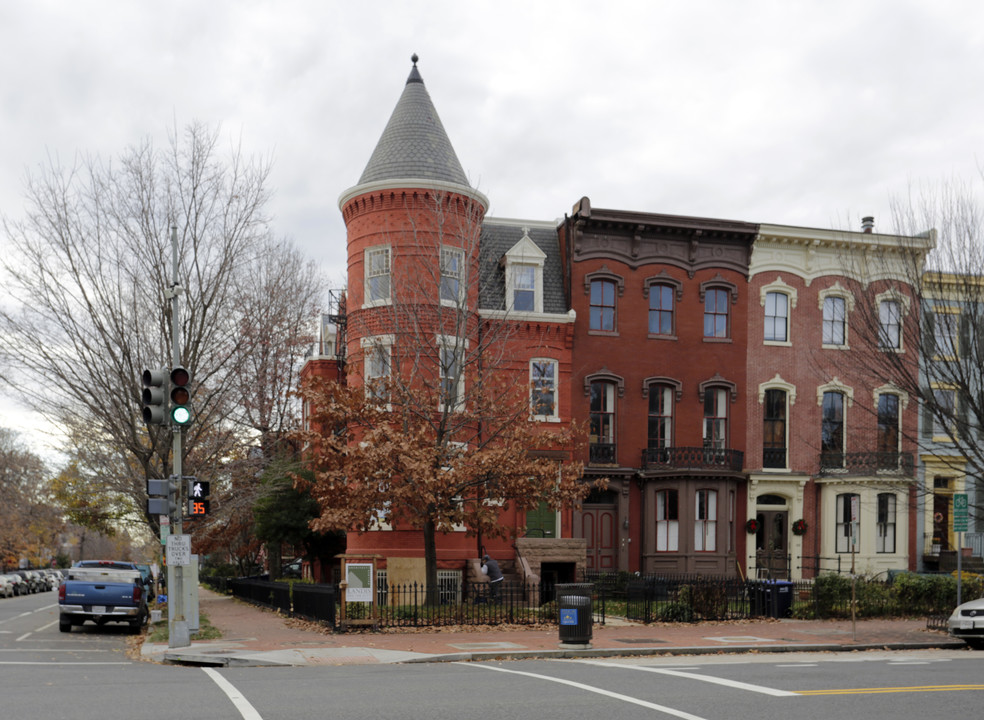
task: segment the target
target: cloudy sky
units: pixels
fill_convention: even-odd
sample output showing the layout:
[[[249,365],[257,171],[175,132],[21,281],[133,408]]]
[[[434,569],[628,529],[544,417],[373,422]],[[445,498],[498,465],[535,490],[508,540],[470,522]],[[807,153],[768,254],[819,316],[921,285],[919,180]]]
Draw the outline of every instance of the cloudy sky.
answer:
[[[341,284],[346,240],[336,200],[359,178],[403,88],[415,52],[423,79],[471,183],[490,198],[492,215],[547,220],[562,217],[582,195],[598,207],[830,228],[859,228],[861,215],[875,215],[877,229],[888,230],[890,200],[913,184],[976,178],[984,155],[984,3],[975,0],[771,2],[750,1],[496,0],[335,2],[235,0],[72,2],[0,0],[0,213],[16,219],[22,212],[24,174],[54,156],[68,164],[81,152],[109,158],[149,135],[163,145],[170,127],[200,120],[222,129],[223,137],[273,161],[275,231],[291,238]]]

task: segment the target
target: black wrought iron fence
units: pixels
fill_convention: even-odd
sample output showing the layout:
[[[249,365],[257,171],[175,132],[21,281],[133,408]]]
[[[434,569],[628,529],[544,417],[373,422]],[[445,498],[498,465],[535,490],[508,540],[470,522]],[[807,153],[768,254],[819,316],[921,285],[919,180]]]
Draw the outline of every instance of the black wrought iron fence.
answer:
[[[737,578],[696,576],[688,575],[653,575],[637,577],[629,580],[626,589],[626,618],[646,622],[695,622],[703,620],[716,620],[739,619],[750,617],[750,607],[747,583]]]

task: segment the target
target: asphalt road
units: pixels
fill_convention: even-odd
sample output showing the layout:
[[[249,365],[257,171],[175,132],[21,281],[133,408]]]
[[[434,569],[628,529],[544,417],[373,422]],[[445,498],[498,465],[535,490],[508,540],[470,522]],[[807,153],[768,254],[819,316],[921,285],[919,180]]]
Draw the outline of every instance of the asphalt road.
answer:
[[[132,720],[143,718],[193,718],[197,720],[294,720],[312,717],[363,720],[407,719],[450,720],[473,717],[495,720],[526,718],[567,720],[656,718],[673,717],[695,720],[829,720],[833,718],[966,719],[982,717],[984,702],[984,652],[942,650],[903,652],[753,654],[691,657],[396,665],[360,665],[282,668],[195,668],[157,665],[137,660],[126,653],[129,635],[124,628],[83,628],[66,635],[58,631],[56,597],[52,592],[0,601],[0,717],[25,719]]]

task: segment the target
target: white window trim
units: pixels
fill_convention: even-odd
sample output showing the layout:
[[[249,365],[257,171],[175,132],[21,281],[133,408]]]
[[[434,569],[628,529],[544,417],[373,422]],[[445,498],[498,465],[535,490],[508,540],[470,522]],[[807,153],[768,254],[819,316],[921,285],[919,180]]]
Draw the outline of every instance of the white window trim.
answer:
[[[846,350],[850,349],[849,343],[850,339],[849,334],[850,324],[849,320],[851,315],[855,309],[855,298],[852,292],[841,286],[838,280],[832,287],[822,290],[818,294],[818,305],[821,315],[821,324],[823,320],[823,312],[825,301],[828,297],[840,298],[845,300],[844,337],[844,343],[841,345],[822,343],[821,346],[823,349]],[[822,338],[822,327],[821,329],[821,340]]]
[[[758,392],[759,405],[764,405],[765,392],[770,389],[780,389],[786,394],[785,435],[786,466],[782,468],[763,468],[762,473],[777,472],[787,472],[790,466],[791,455],[790,438],[790,426],[792,413],[791,409],[796,400],[796,387],[782,379],[778,372],[772,379],[759,385]]]
[[[845,410],[853,406],[854,396],[854,389],[842,383],[836,375],[831,381],[823,385],[817,386],[817,401],[818,407],[823,407],[823,397],[826,392],[834,392],[839,393],[845,396],[846,400]]]
[[[899,396],[900,410],[900,424],[902,421],[901,414],[907,407],[909,400],[909,394],[892,384],[888,383],[878,387],[873,390],[873,408],[877,416],[879,400],[882,394],[891,394]]]
[[[792,313],[796,306],[798,297],[796,289],[788,285],[782,280],[781,276],[778,276],[775,282],[763,286],[760,290],[760,303],[763,308],[766,308],[767,296],[771,293],[784,294],[787,298],[786,333],[786,340],[781,341],[777,340],[767,340],[763,338],[764,344],[770,346],[792,346],[791,334],[792,322]]]
[[[458,307],[465,298],[467,275],[465,265],[465,253],[463,249],[455,246],[441,245],[439,252],[439,281],[438,292],[441,305],[452,307]],[[444,257],[445,253],[455,254],[458,259],[458,295],[457,299],[445,299],[442,292],[444,275]]]
[[[440,353],[446,348],[461,347],[463,351],[459,360],[460,364],[456,395],[458,399],[455,406],[451,411],[456,412],[464,410],[465,404],[464,396],[465,388],[465,372],[466,356],[469,346],[468,340],[454,336],[437,335],[435,340],[438,353],[438,376],[442,396],[444,379]],[[438,402],[438,411],[443,413],[446,408],[443,402]]]
[[[904,335],[905,331],[905,321],[908,316],[910,309],[910,302],[909,297],[901,293],[893,287],[875,296],[875,309],[879,319],[878,328],[879,337],[876,339],[879,351],[886,352],[905,353]],[[899,334],[898,347],[882,347],[881,342],[880,334],[881,332],[881,317],[880,312],[881,304],[886,301],[893,301],[899,303]]]
[[[514,308],[515,279],[514,274],[516,268],[532,266],[535,274],[534,301],[533,313],[543,313],[543,269],[547,255],[533,242],[529,235],[530,227],[523,227],[523,237],[511,248],[504,255],[502,259],[505,271],[505,282],[506,288],[505,305],[507,312],[514,312],[525,315],[528,311],[519,311]]]
[[[531,416],[534,421],[547,422],[560,422],[559,411],[559,362],[556,358],[536,357],[529,360],[529,378],[531,410]],[[553,376],[553,391],[554,395],[553,412],[549,415],[536,415],[532,414],[532,398],[534,378],[533,375],[533,367],[534,363],[548,363],[552,364],[554,369]]]
[[[393,260],[392,247],[388,244],[367,247],[363,253],[364,274],[363,297],[363,308],[368,308],[388,305],[392,304],[393,290]],[[369,259],[371,254],[384,250],[387,252],[388,266],[388,276],[389,280],[388,287],[389,291],[386,298],[375,299],[369,300],[370,274],[371,263]]]
[[[369,388],[370,388],[369,380],[366,373],[367,369],[366,356],[367,352],[372,349],[378,349],[383,350],[389,355],[389,367],[390,373],[389,377],[390,385],[392,385],[393,369],[392,348],[395,342],[395,336],[391,334],[386,334],[382,335],[368,336],[360,339],[360,344],[363,351],[363,372],[362,377],[366,397],[370,396]],[[391,409],[390,403],[387,403],[387,409]]]

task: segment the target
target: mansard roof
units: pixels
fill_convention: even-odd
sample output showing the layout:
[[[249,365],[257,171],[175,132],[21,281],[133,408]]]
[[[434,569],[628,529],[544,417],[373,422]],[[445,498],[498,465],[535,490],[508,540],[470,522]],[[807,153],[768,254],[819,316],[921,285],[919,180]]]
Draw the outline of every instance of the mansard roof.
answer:
[[[416,54],[412,55],[413,66],[403,92],[363,173],[358,184],[408,179],[443,182],[469,187],[469,183],[427,91],[417,67],[418,58]]]
[[[565,298],[563,279],[563,270],[556,222],[549,222],[486,217],[483,222],[480,244],[481,277],[479,307],[485,310],[506,310],[505,287],[505,272],[502,261],[506,253],[516,246],[524,237],[528,237],[545,256],[543,267],[543,313],[563,314],[568,312],[569,308]]]

